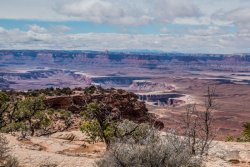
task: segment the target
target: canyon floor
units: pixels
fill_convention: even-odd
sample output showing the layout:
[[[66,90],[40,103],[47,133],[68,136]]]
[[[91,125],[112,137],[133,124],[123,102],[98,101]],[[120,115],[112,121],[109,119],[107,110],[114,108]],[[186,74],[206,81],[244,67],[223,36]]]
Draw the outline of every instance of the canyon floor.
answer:
[[[214,119],[214,128],[216,132],[216,139],[219,140],[225,141],[227,136],[233,136],[236,138],[241,134],[242,128],[243,123],[249,122],[250,118],[250,102],[250,84],[225,83],[221,81],[203,79],[210,76],[199,76],[186,75],[188,76],[180,77],[170,76],[163,79],[157,79],[153,81],[158,82],[166,82],[171,85],[176,85],[176,92],[188,95],[192,98],[188,100],[187,99],[186,103],[195,103],[200,108],[203,106],[208,85],[209,87],[215,90],[215,110],[213,111]],[[183,115],[186,110],[187,105],[167,106],[154,106],[148,105],[147,108],[152,112],[160,116],[161,121],[163,121],[166,129],[174,129],[178,128],[182,120]]]
[[[94,167],[95,163],[98,159],[102,158],[105,152],[105,145],[102,143],[89,144],[85,141],[86,137],[79,131],[70,131],[68,132],[64,132],[56,133],[48,137],[33,137],[26,141],[18,141],[17,137],[9,134],[5,135],[9,141],[9,145],[11,148],[11,154],[17,158],[20,163],[22,167],[77,167]],[[204,167],[250,167],[250,143],[244,143],[226,142],[214,141],[211,148],[208,156],[204,162]]]

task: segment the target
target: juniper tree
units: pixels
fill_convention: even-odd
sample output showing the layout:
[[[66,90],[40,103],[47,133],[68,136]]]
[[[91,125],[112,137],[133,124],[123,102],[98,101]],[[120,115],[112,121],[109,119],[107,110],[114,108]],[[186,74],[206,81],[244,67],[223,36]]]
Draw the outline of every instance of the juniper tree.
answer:
[[[2,129],[5,131],[21,131],[23,136],[24,137],[25,137],[27,132],[30,132],[31,137],[35,134],[35,130],[44,128],[50,125],[51,121],[49,117],[49,113],[47,112],[46,107],[44,103],[44,96],[39,96],[37,97],[28,97],[22,100],[18,101],[17,106],[17,108],[12,114],[10,123],[6,125],[7,126]]]

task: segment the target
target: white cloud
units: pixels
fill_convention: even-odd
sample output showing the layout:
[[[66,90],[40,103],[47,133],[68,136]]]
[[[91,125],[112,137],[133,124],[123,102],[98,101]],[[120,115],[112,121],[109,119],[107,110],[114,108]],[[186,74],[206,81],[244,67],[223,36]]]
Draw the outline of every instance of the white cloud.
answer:
[[[47,29],[44,28],[37,25],[31,25],[29,30],[27,32],[27,34],[26,32],[28,38],[33,41],[47,41],[52,37],[50,33],[49,33]]]
[[[183,24],[194,24],[198,25],[203,24],[213,24],[217,25],[226,24],[231,21],[240,20],[249,22],[249,16],[250,0],[180,0],[0,0],[0,18],[15,19],[31,19],[55,21],[72,20],[82,20],[100,23],[106,23],[122,25],[136,25],[159,22],[162,23],[167,23],[171,22]],[[213,14],[218,12],[223,13],[225,17],[224,19],[217,19],[218,16],[210,18]],[[201,11],[204,14],[201,18]]]
[[[68,18],[63,17],[55,12],[52,8],[58,3],[60,3],[64,0],[0,0],[0,18],[7,19],[30,19],[49,20],[65,20]]]
[[[0,27],[0,49],[94,49],[102,50],[109,49],[156,49],[168,51],[197,52],[250,52],[249,44],[250,40],[250,0],[154,0],[52,0],[0,0],[0,18],[19,19],[25,19],[59,21],[56,25],[54,22],[45,22],[47,28],[41,27],[37,25],[32,25],[25,31],[17,28],[9,29],[5,27]],[[81,31],[78,25],[69,27],[62,25],[66,19],[73,22],[76,20],[118,25],[118,30],[109,30],[112,31],[119,31],[124,33],[88,33],[68,34],[75,31],[74,28]],[[160,35],[154,34],[137,34],[143,32],[147,32],[150,28],[154,33],[158,28]],[[142,26],[134,27],[134,25],[146,25],[145,30]],[[175,25],[177,30],[173,30]],[[100,25],[99,29],[103,28]]]
[[[213,18],[215,18],[219,20],[231,22],[231,24],[235,24],[238,29],[238,32],[241,33],[250,33],[250,6],[248,7],[243,7],[232,10],[225,12],[218,12],[213,15]]]
[[[204,25],[207,26],[213,25],[220,26],[228,26],[232,25],[232,22],[227,20],[223,20],[215,18],[208,16],[201,16],[203,17],[195,18],[177,18],[172,22],[176,24],[189,25],[204,26]]]
[[[115,0],[79,0],[68,3],[60,4],[55,10],[62,15],[76,19],[94,22],[101,23],[108,23],[120,25],[136,25],[145,24],[153,22],[166,23],[173,21],[175,18],[184,17],[199,17],[201,14],[199,8],[189,1],[185,0],[157,0],[155,1],[145,0],[129,1]]]
[[[250,7],[247,7],[243,8],[239,8],[228,12],[224,15],[226,19],[231,20],[232,20],[237,23],[250,23]]]
[[[201,28],[191,29],[187,30],[187,33],[190,34],[200,36],[209,36],[224,35],[228,34],[227,30],[223,28],[216,26],[209,26],[205,28]]]
[[[81,20],[99,23],[106,23],[120,25],[140,25],[150,23],[171,23],[197,25],[227,25],[235,21],[244,21],[249,22],[249,15],[250,1],[248,0],[190,0],[52,0],[0,0],[0,18],[17,19],[31,19],[55,21],[74,20]],[[217,13],[216,16],[212,14]]]
[[[42,27],[33,26],[27,31],[22,31],[18,29],[12,29],[8,30],[1,28],[0,39],[0,49],[59,49],[82,50],[91,49],[95,50],[118,49],[154,49],[167,51],[190,52],[195,53],[199,52],[214,53],[223,53],[246,52],[250,52],[250,48],[247,46],[250,42],[250,35],[229,34],[217,33],[221,31],[216,27],[211,27],[207,29],[194,31],[189,31],[185,34],[181,35],[163,34],[159,35],[147,34],[149,35],[141,34],[128,34],[106,33],[90,33],[68,34],[47,31]]]
[[[44,28],[37,25],[30,25],[29,27],[31,32],[43,34],[48,32],[47,29]]]
[[[157,22],[169,22],[176,18],[181,17],[196,17],[202,15],[197,5],[188,0],[125,0],[69,0],[23,0],[0,0],[0,18],[11,19],[33,19],[54,21],[75,20],[82,20],[100,23],[107,23],[123,25],[136,25],[149,23],[154,21]]]
[[[59,9],[56,10],[62,14],[64,14],[71,17],[81,18],[85,18],[88,20],[100,23],[101,22],[106,21],[110,18],[117,17],[122,17],[123,13],[123,10],[119,8],[116,8],[112,3],[99,0],[91,0],[89,1],[82,1],[70,3],[68,3],[57,8]]]

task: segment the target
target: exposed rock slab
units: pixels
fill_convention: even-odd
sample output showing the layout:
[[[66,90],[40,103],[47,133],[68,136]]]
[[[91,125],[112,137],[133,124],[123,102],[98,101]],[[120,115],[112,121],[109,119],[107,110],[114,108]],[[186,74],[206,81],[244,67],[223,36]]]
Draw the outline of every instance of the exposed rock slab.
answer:
[[[78,138],[81,140],[85,137],[81,136],[81,131],[74,131],[72,132],[67,132],[56,134],[50,137],[33,137],[26,141],[18,141],[16,137],[9,135],[5,135],[9,141],[9,145],[11,149],[11,154],[17,158],[20,163],[23,167],[37,167],[49,165],[59,167],[90,167],[94,166],[94,162],[103,155],[106,146],[102,143],[98,143],[94,146],[87,143],[83,141],[79,141]],[[73,142],[69,137],[73,135],[73,133],[76,137]]]
[[[250,165],[250,143],[222,142],[214,142],[212,147],[209,153],[208,159],[206,163],[206,166],[209,167],[213,166],[214,167],[236,167],[234,166],[243,167],[249,167]]]

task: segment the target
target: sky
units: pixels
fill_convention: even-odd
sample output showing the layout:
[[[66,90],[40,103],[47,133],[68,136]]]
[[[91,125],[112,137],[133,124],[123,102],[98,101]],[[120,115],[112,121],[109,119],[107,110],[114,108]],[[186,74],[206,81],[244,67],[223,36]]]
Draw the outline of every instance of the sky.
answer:
[[[171,52],[198,53],[250,53],[250,0],[0,0],[0,49],[44,49],[67,50],[138,50],[143,49]]]

